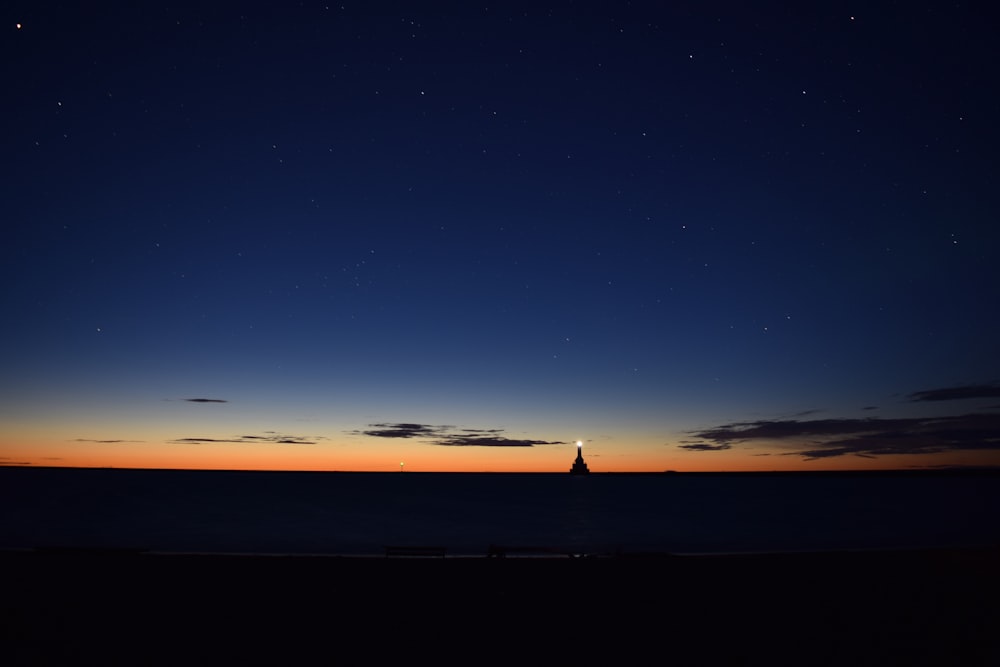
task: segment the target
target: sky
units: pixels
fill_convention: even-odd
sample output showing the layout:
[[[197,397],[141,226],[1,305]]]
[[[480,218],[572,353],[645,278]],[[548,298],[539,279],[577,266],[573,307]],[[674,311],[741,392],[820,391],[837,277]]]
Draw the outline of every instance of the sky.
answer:
[[[568,472],[579,440],[593,472],[878,469],[1000,465],[1000,303],[996,43],[984,6],[973,3],[593,2],[471,3],[303,2],[291,3],[7,3],[0,11],[3,94],[0,376],[0,465],[302,470]]]

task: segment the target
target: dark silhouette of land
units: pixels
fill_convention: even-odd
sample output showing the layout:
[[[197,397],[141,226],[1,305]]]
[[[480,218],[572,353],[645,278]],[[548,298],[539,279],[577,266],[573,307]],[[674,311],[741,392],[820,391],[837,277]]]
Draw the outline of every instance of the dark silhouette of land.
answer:
[[[376,474],[6,469],[0,469],[0,642],[0,665],[222,665],[415,662],[503,664],[664,664],[1000,665],[1000,542],[996,526],[997,471],[830,474],[609,475]],[[669,543],[690,552],[716,544],[715,555],[680,555]],[[740,555],[747,545],[764,545],[756,555]],[[606,548],[587,549],[606,537]]]
[[[50,550],[0,552],[5,581],[0,603],[1,658],[6,665],[49,664],[286,664],[393,661],[476,664],[633,664],[650,660],[671,664],[970,665],[998,664],[998,552],[994,549],[731,556],[625,556],[601,558],[355,558],[351,557],[156,555],[125,551]]]

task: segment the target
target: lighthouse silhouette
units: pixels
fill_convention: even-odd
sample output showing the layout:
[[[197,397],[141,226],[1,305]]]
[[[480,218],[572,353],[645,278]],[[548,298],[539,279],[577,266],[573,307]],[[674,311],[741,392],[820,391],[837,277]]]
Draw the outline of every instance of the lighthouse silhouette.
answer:
[[[589,474],[589,470],[587,465],[582,456],[582,441],[577,441],[577,455],[573,465],[570,470],[570,474]]]

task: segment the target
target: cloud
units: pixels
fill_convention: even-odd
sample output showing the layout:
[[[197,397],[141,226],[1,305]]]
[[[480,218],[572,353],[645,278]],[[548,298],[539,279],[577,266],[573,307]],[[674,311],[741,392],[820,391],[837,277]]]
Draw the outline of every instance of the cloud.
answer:
[[[695,437],[716,442],[727,442],[769,439],[770,440],[792,438],[839,435],[868,432],[880,429],[903,428],[913,420],[903,419],[892,420],[873,418],[860,419],[784,420],[764,420],[752,422],[738,422],[724,425],[711,429],[692,433]]]
[[[390,438],[409,438],[434,436],[449,428],[448,426],[437,426],[409,423],[398,423],[392,424],[386,423],[369,425],[370,430],[362,431],[363,434],[375,437]]]
[[[94,439],[76,438],[73,442],[83,442],[88,443],[109,444],[118,443],[131,442],[129,441],[113,439],[104,440]]]
[[[95,439],[77,438],[72,441],[74,442],[104,444],[133,443],[141,443],[147,441],[139,440],[109,439]]]
[[[500,436],[484,435],[471,435],[449,434],[431,444],[446,446],[477,446],[500,447],[531,447],[540,445],[565,444],[565,442],[522,439],[511,439]]]
[[[238,442],[241,440],[222,439],[195,437],[188,437],[186,438],[180,438],[170,441],[176,443],[225,443]]]
[[[995,398],[1000,397],[1000,386],[993,384],[980,384],[936,389],[913,392],[907,396],[913,402],[961,400],[983,398]]]
[[[187,402],[200,403],[228,403],[228,400],[221,399],[203,398],[187,398],[182,400]]]
[[[722,451],[731,449],[731,445],[727,443],[714,445],[707,443],[691,443],[687,444],[679,445],[679,448],[686,449],[692,451]]]
[[[973,413],[953,416],[882,419],[771,420],[732,423],[690,434],[704,441],[677,446],[692,451],[714,451],[739,443],[761,442],[774,444],[781,448],[794,448],[786,455],[798,455],[810,460],[852,455],[868,458],[904,454],[935,454],[947,452],[978,450],[1000,450],[1000,415]]]
[[[302,444],[309,445],[316,444],[321,440],[327,439],[320,436],[293,436],[266,431],[264,435],[242,435],[229,438],[187,437],[169,441],[176,444],[209,444],[226,443],[249,444]]]
[[[369,425],[369,429],[360,431],[361,434],[381,438],[423,438],[431,444],[443,446],[523,447],[529,447],[553,444],[566,444],[564,442],[530,439],[508,438],[502,435],[504,429],[481,429],[467,428],[457,429],[451,426],[408,423],[380,423]]]

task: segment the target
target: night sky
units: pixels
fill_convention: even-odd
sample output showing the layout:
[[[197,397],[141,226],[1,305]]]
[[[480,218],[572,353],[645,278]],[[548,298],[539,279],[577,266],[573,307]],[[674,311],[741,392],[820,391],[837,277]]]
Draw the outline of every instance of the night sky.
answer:
[[[444,471],[569,471],[580,439],[591,471],[856,469],[1000,465],[1000,325],[997,44],[985,6],[968,3],[398,3],[14,3],[1,10],[3,95],[0,377],[0,465]]]

